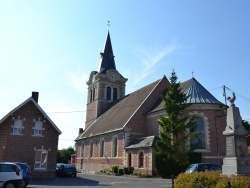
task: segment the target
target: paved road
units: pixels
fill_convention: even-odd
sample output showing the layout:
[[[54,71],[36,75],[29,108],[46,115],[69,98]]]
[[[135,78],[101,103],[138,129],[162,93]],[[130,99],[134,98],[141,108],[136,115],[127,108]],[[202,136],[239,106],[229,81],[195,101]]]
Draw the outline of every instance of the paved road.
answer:
[[[172,186],[171,179],[151,178],[141,178],[133,177],[117,176],[95,175],[77,174],[77,178],[60,178],[58,177],[54,179],[46,180],[32,180],[27,188],[78,188],[82,187],[87,188],[101,187],[124,188],[130,187],[131,188],[135,187],[138,188],[171,188]]]

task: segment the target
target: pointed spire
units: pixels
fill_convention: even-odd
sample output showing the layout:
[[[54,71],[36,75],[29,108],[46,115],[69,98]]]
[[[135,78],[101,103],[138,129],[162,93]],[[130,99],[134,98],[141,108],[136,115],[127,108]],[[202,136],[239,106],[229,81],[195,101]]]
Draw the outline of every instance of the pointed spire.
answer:
[[[101,54],[101,59],[99,65],[98,72],[104,74],[105,74],[107,70],[111,69],[115,69],[116,70],[115,62],[114,58],[115,56],[113,54],[112,46],[110,38],[110,36],[109,31],[108,33],[104,47],[103,52],[99,53]]]

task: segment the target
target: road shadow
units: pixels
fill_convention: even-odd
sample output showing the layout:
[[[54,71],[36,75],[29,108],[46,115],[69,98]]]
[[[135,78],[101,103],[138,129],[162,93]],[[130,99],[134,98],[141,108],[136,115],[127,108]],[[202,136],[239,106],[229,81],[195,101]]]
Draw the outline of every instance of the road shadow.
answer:
[[[78,187],[87,186],[108,186],[110,185],[100,184],[99,185],[99,181],[91,180],[86,178],[80,177],[72,178],[74,177],[55,177],[57,178],[49,179],[39,179],[31,180],[29,185],[27,186],[30,188],[35,188],[36,186],[41,187],[41,186],[50,187],[50,186],[57,187],[64,187],[73,186],[75,187],[80,186]]]

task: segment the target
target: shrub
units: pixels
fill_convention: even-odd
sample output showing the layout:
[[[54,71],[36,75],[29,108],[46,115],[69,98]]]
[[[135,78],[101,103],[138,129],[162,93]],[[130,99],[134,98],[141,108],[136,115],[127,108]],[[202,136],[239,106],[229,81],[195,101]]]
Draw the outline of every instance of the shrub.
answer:
[[[227,188],[230,181],[230,188],[250,188],[250,177],[242,176],[229,176],[231,177],[224,176],[219,172],[212,172],[206,171],[204,172],[196,172],[188,174],[184,174],[182,173],[178,175],[177,179],[175,179],[174,183],[174,187],[177,188],[185,188],[189,187],[196,188],[204,187],[209,188]]]
[[[101,168],[100,173],[111,173],[113,171],[109,168],[103,168],[105,169],[102,169]]]
[[[119,168],[119,174],[122,175],[124,174],[124,169],[120,168],[122,169]]]
[[[147,174],[142,172],[139,172],[137,175],[137,176],[142,177],[147,177]]]
[[[133,174],[134,170],[134,167],[128,167],[128,174]]]
[[[129,167],[124,167],[123,170],[124,174],[129,174]]]
[[[112,169],[113,174],[114,173],[118,173],[119,167],[120,166],[115,166],[115,165],[111,167]]]

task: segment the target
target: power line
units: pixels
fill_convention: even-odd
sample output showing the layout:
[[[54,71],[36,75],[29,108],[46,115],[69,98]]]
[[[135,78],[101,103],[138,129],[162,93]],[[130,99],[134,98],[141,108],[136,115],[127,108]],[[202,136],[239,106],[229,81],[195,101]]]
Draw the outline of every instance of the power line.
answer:
[[[227,89],[233,92],[238,96],[243,99],[249,102],[250,102],[250,99],[241,95],[240,94],[235,92],[229,88],[225,86],[226,88]]]

